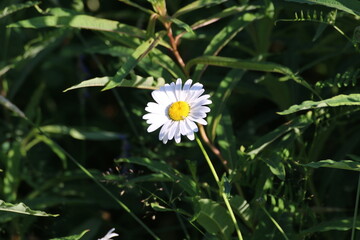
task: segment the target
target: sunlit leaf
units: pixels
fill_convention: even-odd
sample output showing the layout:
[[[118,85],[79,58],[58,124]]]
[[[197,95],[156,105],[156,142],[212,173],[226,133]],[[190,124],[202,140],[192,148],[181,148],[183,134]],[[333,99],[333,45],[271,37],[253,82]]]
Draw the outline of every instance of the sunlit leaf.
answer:
[[[165,84],[165,80],[161,78],[156,79],[156,82],[153,77],[149,77],[145,78],[139,76],[135,76],[135,79],[122,81],[118,86],[119,87],[130,87],[144,89],[157,89]],[[86,80],[63,91],[65,92],[76,89],[88,87],[102,87],[106,85],[112,78],[113,77],[99,77],[101,78],[96,78],[88,80]]]
[[[220,4],[227,1],[228,0],[196,0],[198,1],[194,1],[187,5],[183,7],[176,11],[173,15],[174,18],[178,17],[182,15],[193,11],[204,7],[207,7],[215,5]]]
[[[116,21],[85,15],[71,15],[69,16],[49,16],[37,17],[29,19],[24,20],[10,24],[8,27],[38,28],[51,27],[69,27],[83,29],[88,29],[98,31],[107,31],[121,33],[125,33],[134,36],[145,38],[146,34],[145,31],[139,29],[125,24],[120,23]]]
[[[23,203],[14,204],[10,203],[7,203],[2,200],[0,200],[0,211],[9,212],[20,214],[36,216],[49,217],[56,217],[60,215],[56,214],[49,214],[45,212],[37,210],[33,210],[31,209]]]
[[[288,109],[281,112],[278,112],[278,114],[283,115],[291,114],[299,111],[313,109],[328,107],[349,106],[360,106],[360,94],[353,94],[345,95],[341,94],[331,98],[319,101],[305,101],[299,105],[294,105],[292,106]]]
[[[347,170],[360,171],[360,162],[358,162],[350,160],[346,160],[336,161],[329,159],[325,160],[321,160],[317,162],[313,162],[306,164],[302,164],[302,166],[304,166],[314,168],[321,168],[319,167],[331,168]]]
[[[28,2],[16,4],[10,5],[1,10],[0,11],[0,18],[2,18],[20,10],[35,6],[36,5],[41,3],[38,1],[33,1],[35,2],[29,1]]]
[[[334,8],[351,14],[360,16],[360,2],[356,0],[285,0],[287,1],[296,2],[300,3],[313,4],[325,6],[330,8]]]
[[[353,218],[340,218],[331,220],[327,221],[324,221],[312,227],[307,229],[300,232],[300,234],[309,234],[318,232],[335,231],[347,231],[351,229],[352,227],[353,222]],[[357,220],[355,226],[357,230],[360,230],[360,220]]]
[[[90,231],[91,230],[84,230],[82,233],[70,236],[58,238],[53,238],[49,240],[80,240],[86,233]]]
[[[24,113],[14,104],[10,101],[4,97],[0,95],[0,104],[2,105],[9,110],[19,117],[26,119],[26,117]]]
[[[137,64],[143,58],[158,44],[158,41],[161,36],[159,36],[155,39],[151,38],[152,39],[147,40],[135,49],[131,56],[128,57],[125,63],[121,66],[120,70],[116,73],[114,77],[110,79],[103,89],[104,90],[108,90],[112,88],[116,87],[122,84],[123,81],[127,81],[123,79],[129,74],[129,73]]]

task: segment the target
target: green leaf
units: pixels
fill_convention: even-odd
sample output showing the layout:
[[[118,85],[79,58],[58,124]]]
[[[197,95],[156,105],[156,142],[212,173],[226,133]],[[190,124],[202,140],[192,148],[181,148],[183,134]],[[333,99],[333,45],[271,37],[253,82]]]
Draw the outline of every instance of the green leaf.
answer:
[[[196,0],[198,1],[194,1],[187,5],[181,8],[174,13],[172,17],[176,18],[182,15],[193,11],[204,7],[209,7],[211,6],[220,4],[227,1],[228,0]]]
[[[151,206],[155,211],[164,212],[174,212],[185,215],[186,216],[190,216],[190,214],[181,209],[178,208],[174,209],[165,207],[161,205],[157,202],[153,202],[152,201]]]
[[[249,226],[251,225],[253,213],[252,209],[250,207],[249,203],[242,197],[238,195],[236,195],[231,198],[230,199],[230,203],[233,209],[235,214],[242,218],[244,222],[245,223]]]
[[[0,95],[0,104],[2,105],[9,110],[19,117],[24,118],[22,119],[27,119],[24,113],[14,104],[4,97]]]
[[[0,200],[0,211],[10,212],[20,214],[36,216],[49,217],[55,217],[60,216],[57,214],[49,214],[45,212],[31,209],[23,203],[14,204],[10,203],[7,203],[2,200]]]
[[[0,11],[0,18],[6,17],[7,16],[11,14],[20,10],[35,6],[36,5],[40,4],[40,2],[38,1],[33,1],[35,2],[29,1],[28,2],[19,4],[15,4],[8,6],[1,10]]]
[[[108,90],[118,86],[121,85],[124,80],[124,79],[129,73],[137,64],[143,58],[158,44],[158,41],[161,36],[160,34],[156,39],[150,38],[152,39],[147,40],[137,47],[131,56],[129,56],[125,63],[124,63],[120,69],[110,81],[108,82],[103,90]]]
[[[282,153],[280,149],[275,149],[275,151],[272,151],[269,157],[262,157],[261,160],[263,160],[267,165],[272,173],[277,176],[280,180],[284,181],[285,180],[285,176],[286,174],[284,165],[282,161],[283,159]]]
[[[214,95],[212,96],[213,106],[208,116],[208,127],[209,138],[214,141],[216,134],[216,130],[219,123],[222,117],[224,109],[227,104],[227,101],[236,85],[241,79],[244,73],[244,70],[231,70],[220,83]]]
[[[117,86],[120,87],[130,87],[144,89],[150,89],[152,90],[157,89],[165,84],[165,80],[163,78],[159,78],[155,81],[154,77],[150,77],[144,78],[140,76],[135,76],[135,78],[131,80],[127,80],[121,81],[121,83]],[[112,80],[112,77],[102,77],[98,78],[94,78],[89,80],[86,80],[63,91],[65,92],[76,89],[87,87],[102,87],[106,85],[106,83]]]
[[[204,56],[217,55],[232,39],[250,23],[257,19],[257,15],[246,13],[236,17],[223,28],[213,37],[211,41],[206,48],[203,54]],[[193,75],[193,79],[200,79],[201,74],[205,68],[205,66],[197,65]]]
[[[304,128],[308,126],[312,123],[312,121],[310,117],[309,118],[305,116],[299,116],[299,117],[284,124],[274,130],[263,136],[254,143],[250,148],[248,154],[253,156],[251,157],[253,157],[263,150],[266,147],[277,139],[284,135],[286,133],[292,130],[300,128]]]
[[[301,231],[300,234],[308,234],[321,232],[332,231],[347,231],[351,229],[352,229],[353,218],[337,218],[339,219],[334,219],[329,221],[325,221],[305,230]],[[360,220],[356,220],[356,229],[360,231]]]
[[[279,64],[268,62],[262,62],[250,60],[246,60],[230,58],[226,57],[214,56],[203,56],[192,59],[186,65],[185,69],[187,72],[195,65],[199,64],[203,64],[224,67],[235,68],[249,70],[257,71],[270,72],[280,73],[285,75],[294,76],[295,74],[288,68]]]
[[[58,238],[53,238],[49,240],[80,240],[86,233],[90,231],[91,230],[84,230],[82,233],[70,236]]]
[[[305,101],[299,105],[294,105],[292,106],[288,109],[281,112],[277,113],[281,115],[286,115],[294,113],[300,111],[305,110],[322,108],[327,107],[349,106],[360,106],[360,94],[350,94],[348,95],[338,95],[334,97],[327,99],[319,101]]]
[[[330,8],[334,8],[351,14],[360,16],[360,2],[356,0],[285,0],[288,1],[300,3],[313,4],[325,6]]]
[[[37,17],[13,23],[7,26],[10,27],[37,28],[52,27],[67,27],[84,29],[88,29],[98,31],[107,31],[119,33],[124,33],[133,36],[143,38],[147,37],[145,31],[120,23],[116,21],[85,15],[70,15],[65,16],[49,16]]]
[[[136,164],[144,166],[155,172],[160,173],[164,175],[175,183],[179,185],[191,196],[195,196],[198,194],[198,190],[195,182],[189,177],[180,173],[180,172],[170,166],[164,162],[160,161],[152,161],[147,158],[143,158],[133,157],[131,158],[122,158],[115,160],[115,162],[120,163],[124,162]]]
[[[321,168],[319,167],[332,168],[339,169],[356,171],[360,171],[360,163],[356,161],[348,160],[335,161],[333,160],[328,159],[326,160],[322,160],[317,162],[313,162],[306,164],[302,164],[302,166],[304,166],[314,168]]]
[[[68,135],[75,139],[82,140],[89,140],[106,141],[123,139],[123,134],[114,132],[104,131],[97,129],[92,129],[90,128],[86,129],[82,129],[70,127],[68,127],[64,125],[46,125],[48,126],[44,126],[40,127],[41,131],[45,132],[46,133],[53,134]]]
[[[229,214],[227,210],[218,203],[210,199],[196,199],[196,215],[192,221],[196,221],[199,224],[209,233],[216,236],[220,239],[224,240],[231,239],[231,235],[234,230],[234,226]]]

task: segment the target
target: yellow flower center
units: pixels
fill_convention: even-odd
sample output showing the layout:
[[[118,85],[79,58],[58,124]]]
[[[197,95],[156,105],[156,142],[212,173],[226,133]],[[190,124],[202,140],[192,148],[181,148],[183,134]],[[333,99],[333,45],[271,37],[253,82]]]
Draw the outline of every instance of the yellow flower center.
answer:
[[[175,121],[179,121],[184,119],[188,116],[190,111],[190,107],[189,104],[183,101],[179,101],[177,102],[173,102],[175,103],[171,104],[168,110],[169,117],[173,120]]]

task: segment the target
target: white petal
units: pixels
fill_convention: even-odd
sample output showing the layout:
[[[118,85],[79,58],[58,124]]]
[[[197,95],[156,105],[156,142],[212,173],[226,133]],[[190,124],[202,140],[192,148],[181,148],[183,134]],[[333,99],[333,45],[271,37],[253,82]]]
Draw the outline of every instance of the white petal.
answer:
[[[206,113],[204,112],[192,112],[188,115],[195,119],[200,118],[205,118],[206,117]]]
[[[172,140],[177,130],[178,126],[178,121],[172,121],[171,126],[170,124],[169,129],[168,136],[169,140]]]
[[[165,118],[165,121],[158,121],[151,124],[147,129],[148,132],[152,132],[156,130],[162,126],[167,121]]]
[[[172,121],[170,120],[166,122],[162,127],[159,134],[159,140],[163,140],[165,137],[166,136],[167,136],[169,131],[169,127]]]
[[[169,99],[165,92],[164,87],[163,85],[163,87],[159,88],[161,89],[155,90],[151,93],[153,98],[157,103],[162,104],[170,101],[169,100]]]
[[[177,101],[180,101],[180,97],[182,89],[182,80],[179,78],[178,78],[175,85],[175,94]]]
[[[176,143],[180,143],[181,141],[181,137],[180,130],[175,134],[174,139]]]
[[[203,118],[192,118],[191,116],[187,117],[189,118],[190,122],[193,121],[197,122],[203,125],[207,125],[206,119],[205,121]]]
[[[169,85],[170,84],[165,84],[164,87],[164,89],[170,101],[169,103],[171,103],[176,102],[175,91],[175,85],[176,84],[172,83]]]
[[[195,138],[194,132],[192,132],[186,135],[189,140],[193,141]]]
[[[184,83],[183,90],[181,92],[180,97],[180,101],[186,101],[187,97],[189,94],[189,90],[193,81],[190,79],[189,79]]]
[[[165,115],[166,111],[166,109],[164,105],[162,105],[152,102],[150,102],[146,105],[148,106],[144,109],[148,112],[152,113],[156,113]]]
[[[180,121],[179,125],[180,129],[180,133],[185,136],[186,135],[192,130],[190,129],[188,129],[188,128],[185,121]]]
[[[206,113],[210,112],[210,108],[206,106],[195,106],[197,107],[192,107],[191,110],[191,112],[202,112]]]
[[[187,125],[192,132],[197,132],[198,130],[198,128],[196,124],[188,118],[186,118],[185,121]]]
[[[166,134],[163,139],[164,140],[162,140],[165,145],[167,143],[169,139],[168,138],[168,134]]]

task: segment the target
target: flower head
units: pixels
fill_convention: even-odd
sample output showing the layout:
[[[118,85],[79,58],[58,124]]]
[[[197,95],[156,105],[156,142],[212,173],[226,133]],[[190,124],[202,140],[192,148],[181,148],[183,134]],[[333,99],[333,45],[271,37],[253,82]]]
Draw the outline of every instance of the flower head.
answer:
[[[177,143],[180,143],[181,139],[181,135],[186,136],[191,140],[195,140],[194,132],[198,132],[198,128],[195,122],[205,125],[208,124],[204,119],[211,108],[204,106],[212,103],[208,94],[202,95],[204,92],[203,85],[199,83],[192,84],[193,81],[190,79],[185,82],[184,86],[182,86],[182,79],[177,79],[176,83],[167,84],[152,92],[152,97],[157,102],[149,102],[145,109],[148,113],[143,116],[146,121],[150,125],[147,130],[148,132],[152,132],[161,127],[159,135],[159,140],[165,144],[174,138]]]
[[[115,231],[115,228],[112,228],[103,238],[97,239],[100,240],[112,240],[113,236],[114,237],[120,236],[116,233],[112,233]]]

